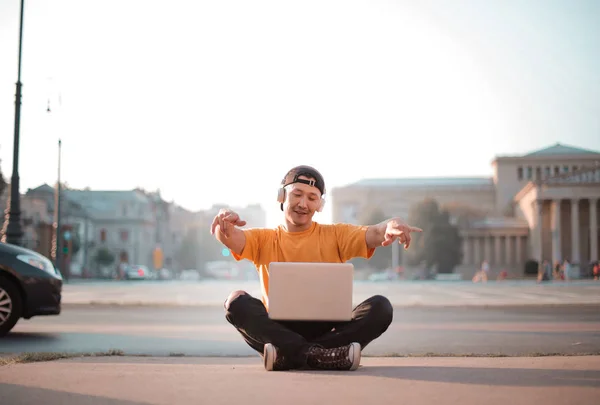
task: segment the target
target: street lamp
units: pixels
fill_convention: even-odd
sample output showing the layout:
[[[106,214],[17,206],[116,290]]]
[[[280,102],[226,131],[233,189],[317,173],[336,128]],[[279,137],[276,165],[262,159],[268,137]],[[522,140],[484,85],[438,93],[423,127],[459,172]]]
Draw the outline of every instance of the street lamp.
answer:
[[[21,66],[22,44],[23,20],[24,0],[21,0],[20,19],[19,49],[18,60],[18,79],[16,85],[15,110],[14,142],[13,147],[13,170],[11,180],[11,190],[10,205],[6,238],[7,243],[18,245],[22,243],[23,230],[21,224],[21,216],[20,199],[19,184],[20,180],[18,171],[20,123],[21,97],[21,90],[22,86],[21,79]]]
[[[61,149],[62,143],[59,138],[58,145],[58,173],[57,184],[55,192],[54,223],[55,228],[53,238],[54,238],[53,247],[55,262],[55,266],[62,272],[63,263],[62,259],[63,255],[62,248],[63,250],[62,241],[63,237],[61,229],[61,207],[62,203],[61,194]]]

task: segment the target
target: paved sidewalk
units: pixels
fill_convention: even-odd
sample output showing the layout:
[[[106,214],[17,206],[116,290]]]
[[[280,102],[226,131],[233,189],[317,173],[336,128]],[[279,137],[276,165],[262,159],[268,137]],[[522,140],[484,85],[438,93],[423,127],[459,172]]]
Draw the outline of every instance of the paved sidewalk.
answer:
[[[481,405],[528,405],[542,403],[549,405],[597,405],[600,397],[600,357],[583,357],[489,358],[363,358],[361,368],[354,372],[297,371],[289,372],[266,372],[260,363],[260,358],[139,358],[129,357],[83,358],[42,363],[21,364],[0,367],[0,404],[36,405],[104,404],[115,405],[154,404],[158,405],[211,404],[285,405],[306,404],[390,404]]]
[[[354,287],[354,300],[356,304],[375,294],[382,294],[389,298],[394,306],[476,306],[573,305],[600,304],[600,282],[588,281],[580,281],[568,283],[558,282],[538,284],[533,281],[520,281],[490,282],[483,284],[468,282],[355,282]],[[141,282],[109,281],[107,282],[77,282],[65,284],[63,294],[63,303],[67,305],[72,304],[139,305],[182,306],[222,306],[225,299],[232,290],[244,290],[258,297],[260,293],[258,281],[242,281],[236,282],[218,281],[185,282],[175,281]]]

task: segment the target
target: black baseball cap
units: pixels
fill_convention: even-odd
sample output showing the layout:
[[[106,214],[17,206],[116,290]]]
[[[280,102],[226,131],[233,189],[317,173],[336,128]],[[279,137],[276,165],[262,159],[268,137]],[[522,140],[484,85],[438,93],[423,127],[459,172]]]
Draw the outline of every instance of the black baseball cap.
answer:
[[[281,181],[282,187],[295,183],[301,183],[310,185],[315,187],[320,190],[322,197],[326,192],[325,183],[323,177],[318,170],[312,167],[304,165],[293,167],[286,175]],[[314,180],[299,179],[300,176],[304,176]]]

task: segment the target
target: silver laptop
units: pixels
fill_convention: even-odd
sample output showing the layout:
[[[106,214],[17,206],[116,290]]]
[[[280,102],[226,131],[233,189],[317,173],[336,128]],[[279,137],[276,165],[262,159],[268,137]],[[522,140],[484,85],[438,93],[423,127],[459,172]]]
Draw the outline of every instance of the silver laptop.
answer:
[[[287,262],[272,262],[269,266],[269,292],[268,296],[269,318],[276,320],[315,321],[348,321],[352,319],[353,299],[353,276],[354,268],[351,263],[309,263]]]

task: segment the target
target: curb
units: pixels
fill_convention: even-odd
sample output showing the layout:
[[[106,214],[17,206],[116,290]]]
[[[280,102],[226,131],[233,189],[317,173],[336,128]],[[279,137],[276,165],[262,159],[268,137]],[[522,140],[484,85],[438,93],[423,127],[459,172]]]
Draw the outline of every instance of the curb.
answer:
[[[572,307],[600,307],[600,301],[596,302],[566,302],[557,300],[556,302],[491,302],[485,303],[479,302],[467,303],[463,302],[451,303],[392,303],[393,308],[478,308],[482,309],[487,308],[517,308],[530,307],[534,308],[549,307],[563,307],[567,306]],[[63,301],[62,304],[63,308],[74,307],[89,307],[93,306],[114,307],[131,307],[194,308],[214,308],[223,309],[223,303],[209,302],[195,302],[184,303],[168,301],[160,302],[138,301],[110,301],[91,300],[87,301],[78,301],[73,302]]]

